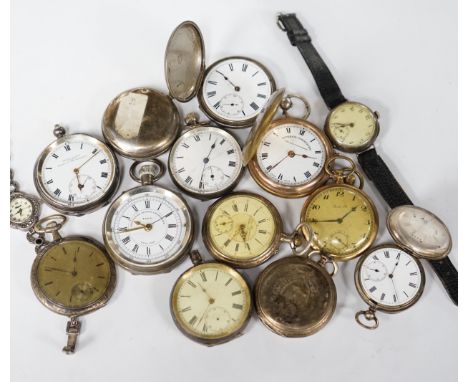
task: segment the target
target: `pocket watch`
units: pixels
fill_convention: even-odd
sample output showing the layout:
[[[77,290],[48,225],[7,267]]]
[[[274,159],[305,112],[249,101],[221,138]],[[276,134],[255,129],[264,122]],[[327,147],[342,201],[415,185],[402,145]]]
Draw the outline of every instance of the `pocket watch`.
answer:
[[[137,88],[125,91],[114,98],[106,108],[102,121],[102,133],[108,143],[121,155],[136,160],[149,159],[161,155],[170,148],[179,135],[181,118],[174,101],[187,102],[199,94],[198,98],[203,111],[218,124],[229,127],[245,127],[250,126],[275,88],[273,78],[265,67],[252,59],[241,57],[230,57],[219,61],[209,68],[205,77],[204,44],[202,34],[197,25],[191,21],[185,21],[176,27],[168,41],[165,54],[165,77],[169,95],[149,88]]]
[[[37,159],[34,170],[34,182],[37,190],[43,200],[52,208],[69,215],[81,215],[92,212],[108,203],[118,188],[119,180],[119,165],[115,154],[101,141],[91,136],[84,134],[65,134],[65,130],[62,126],[56,125],[53,132],[57,139],[46,147]]]
[[[265,198],[257,194],[248,192],[234,192],[219,199],[208,208],[203,221],[202,230],[202,235],[204,243],[210,253],[215,259],[239,268],[250,268],[260,265],[278,253],[280,242],[288,242],[292,241],[292,236],[284,233],[282,221],[279,213],[273,204]]]
[[[330,111],[325,124],[325,130],[328,136],[335,146],[342,151],[358,153],[358,161],[367,177],[372,181],[381,195],[391,208],[413,204],[401,187],[382,158],[378,154],[373,145],[380,130],[378,120],[379,114],[363,104],[349,101],[345,98],[331,72],[311,42],[311,38],[298,19],[295,14],[279,14],[277,23],[281,30],[286,31],[292,45],[297,46],[310,70],[321,94]],[[448,294],[454,303],[458,305],[458,271],[447,256],[439,260],[428,260],[431,266],[440,279]]]
[[[169,156],[168,165],[171,178],[178,188],[193,197],[200,199],[209,199],[218,197],[233,189],[238,183],[243,173],[242,158],[242,152],[240,146],[235,137],[226,131],[213,126],[208,123],[198,123],[198,116],[194,113],[190,113],[186,119],[188,129],[177,140],[172,147]]]
[[[397,245],[391,244],[385,244],[373,248],[360,258],[355,270],[355,285],[362,299],[369,305],[368,309],[357,312],[355,318],[358,324],[368,329],[377,329],[379,321],[376,315],[377,310],[389,313],[396,313],[404,310],[412,306],[418,301],[424,290],[425,280],[424,270],[419,260],[412,256],[410,252]]]
[[[315,234],[316,240],[314,247],[322,251],[332,258],[339,261],[347,261],[361,254],[373,244],[378,231],[378,214],[373,202],[362,190],[364,184],[362,176],[356,171],[354,162],[350,158],[342,156],[334,156],[327,161],[325,168],[334,183],[327,184],[314,191],[307,199],[302,209],[301,216],[301,221],[310,224]],[[339,168],[335,165],[337,160],[346,161],[350,165]],[[358,177],[360,181],[359,188],[354,185]]]
[[[10,227],[21,230],[32,232],[34,226],[38,220],[40,215],[40,199],[20,191],[17,183],[13,178],[13,171],[10,169]]]
[[[243,151],[243,163],[248,166],[250,174],[260,187],[277,196],[288,198],[298,198],[309,194],[314,189],[327,180],[328,176],[324,169],[324,164],[333,152],[331,144],[319,128],[306,120],[310,112],[309,104],[304,98],[294,95],[284,95],[284,89],[280,89],[272,95],[264,112],[258,119],[256,124],[252,129]],[[288,110],[293,106],[292,99],[298,99],[305,104],[306,111],[302,118],[288,116]],[[278,108],[282,108],[284,116],[273,121]]]
[[[194,227],[190,209],[184,199],[167,189],[152,184],[164,174],[164,164],[156,159],[151,161],[134,162],[130,169],[130,174],[133,180],[141,183],[141,185],[123,193],[112,203],[107,212],[103,224],[103,234],[105,246],[116,263],[134,274],[152,274],[169,271],[187,255],[193,239]]]
[[[252,301],[250,289],[245,279],[234,269],[224,264],[215,262],[208,262],[202,263],[202,259],[198,251],[192,251],[190,256],[194,266],[183,273],[177,280],[172,290],[170,300],[171,312],[174,322],[181,332],[196,342],[211,346],[229,341],[240,335],[250,319]]]
[[[335,311],[337,298],[336,289],[332,277],[337,271],[336,263],[331,259],[311,250],[313,233],[308,224],[302,222],[296,229],[296,234],[298,238],[302,237],[303,232],[308,232],[309,239],[301,252],[297,251],[296,240],[291,242],[292,255],[277,260],[270,264],[261,272],[256,281],[254,291],[254,297],[257,314],[262,323],[275,333],[287,337],[302,337],[312,335],[326,325],[331,319]],[[327,266],[332,264],[332,270]],[[298,242],[305,242],[304,238]],[[318,257],[318,262],[313,258]]]
[[[36,248],[37,255],[33,263],[31,271],[31,281],[33,290],[36,296],[43,305],[54,312],[69,317],[66,330],[68,337],[67,345],[62,350],[67,353],[74,353],[78,334],[80,333],[81,324],[78,317],[96,310],[106,305],[114,291],[116,282],[116,272],[114,264],[101,244],[90,238],[78,236],[61,237],[59,231],[67,219],[62,215],[52,215],[38,221],[35,225],[35,232],[41,235],[52,234],[52,241],[43,240]]]

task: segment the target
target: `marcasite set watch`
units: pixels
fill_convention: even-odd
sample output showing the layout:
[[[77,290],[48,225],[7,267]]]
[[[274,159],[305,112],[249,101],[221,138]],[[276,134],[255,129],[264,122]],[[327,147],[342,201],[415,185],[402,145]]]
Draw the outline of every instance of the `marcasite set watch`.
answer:
[[[456,304],[458,273],[448,258],[452,245],[450,233],[442,221],[431,212],[413,205],[372,145],[379,134],[379,115],[364,104],[348,101],[315,48],[307,32],[294,14],[279,14],[277,23],[302,54],[330,111],[323,130],[309,121],[311,106],[304,97],[277,88],[273,76],[265,66],[252,58],[237,56],[222,58],[206,68],[204,41],[199,27],[190,20],[177,26],[170,36],[165,50],[165,77],[169,95],[153,89],[140,87],[125,91],[113,99],[104,112],[101,128],[105,142],[86,134],[67,134],[61,125],[54,127],[55,140],[41,152],[34,167],[34,183],[41,198],[47,205],[61,213],[40,219],[40,200],[20,191],[11,171],[10,180],[10,226],[27,232],[27,239],[35,245],[37,255],[31,270],[31,282],[35,295],[44,306],[57,313],[68,316],[66,353],[74,353],[81,324],[78,317],[103,307],[112,296],[116,283],[116,264],[135,275],[152,275],[171,271],[188,257],[194,264],[179,276],[170,293],[170,310],[176,327],[191,340],[210,346],[228,342],[243,333],[254,308],[260,321],[274,333],[287,337],[307,337],[322,329],[334,316],[338,293],[333,278],[342,263],[358,259],[354,278],[356,289],[368,308],[355,313],[355,320],[366,329],[379,327],[377,312],[396,313],[411,307],[423,294],[426,278],[420,259],[428,260]],[[292,233],[284,233],[282,216],[273,202],[251,190],[235,191],[246,170],[259,187],[271,194],[285,199],[306,197],[301,212],[296,215],[298,224]],[[81,216],[95,211],[109,203],[102,226],[103,245],[93,239],[80,236],[62,237],[59,233],[68,215]],[[388,231],[395,242],[373,246],[378,234],[379,222],[376,207],[364,190],[364,179],[352,158],[337,153],[334,149],[356,155],[359,164],[390,207],[386,221]],[[199,201],[212,200],[201,223],[202,242],[214,260],[204,262],[199,251],[195,249],[197,220],[183,194]],[[115,152],[134,161],[129,170],[130,178],[139,184],[112,200],[119,186],[122,172]],[[290,255],[273,260],[263,268],[251,288],[249,280],[238,270],[260,266],[279,253],[282,243],[288,244]],[[182,117],[174,100],[185,103],[196,97],[206,121],[193,112]],[[165,165],[158,157],[167,152],[169,177],[182,194],[156,184],[165,173]],[[229,129],[248,128],[252,129],[245,144]]]

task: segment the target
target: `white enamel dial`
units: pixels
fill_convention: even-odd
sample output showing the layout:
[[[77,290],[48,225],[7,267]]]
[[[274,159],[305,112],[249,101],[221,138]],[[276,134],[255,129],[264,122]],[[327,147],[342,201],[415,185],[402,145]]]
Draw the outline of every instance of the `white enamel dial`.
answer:
[[[41,174],[40,181],[44,190],[48,196],[61,205],[70,207],[86,205],[96,201],[107,193],[113,182],[115,175],[114,161],[110,150],[102,144],[97,144],[97,140],[87,138],[81,140],[81,134],[67,136],[63,139],[48,152],[38,170]]]
[[[237,182],[242,170],[241,149],[235,138],[223,130],[213,127],[198,127],[187,132],[180,137],[173,146],[169,159],[169,169],[174,180],[181,188],[191,193],[202,195],[218,194],[230,188]]]
[[[368,298],[374,301],[379,305],[385,307],[396,307],[409,304],[419,297],[420,291],[423,286],[422,281],[422,271],[417,260],[400,248],[390,247],[380,247],[369,253],[364,260],[359,271],[359,279],[365,294]]]
[[[116,248],[119,256],[123,257],[131,263],[144,264],[157,264],[179,254],[187,240],[189,219],[187,208],[180,198],[173,194],[169,197],[162,192],[152,192],[139,192],[124,199],[106,220],[110,218],[110,235],[112,243],[112,248]]]
[[[315,179],[321,172],[323,168],[326,156],[325,149],[321,139],[315,132],[308,128],[301,125],[290,123],[286,123],[277,126],[269,130],[262,139],[256,153],[258,163],[261,169],[272,181],[281,185],[294,186],[298,186],[306,184]]]
[[[27,198],[21,197],[16,197],[10,201],[10,221],[17,223],[23,223],[27,221],[31,218],[33,211],[33,207],[31,202]]]
[[[236,57],[234,58],[229,58],[219,61],[210,67],[207,72],[202,87],[202,103],[208,110],[210,114],[223,120],[238,122],[246,121],[255,117],[260,113],[275,88],[274,84],[265,68],[252,60],[246,58]]]

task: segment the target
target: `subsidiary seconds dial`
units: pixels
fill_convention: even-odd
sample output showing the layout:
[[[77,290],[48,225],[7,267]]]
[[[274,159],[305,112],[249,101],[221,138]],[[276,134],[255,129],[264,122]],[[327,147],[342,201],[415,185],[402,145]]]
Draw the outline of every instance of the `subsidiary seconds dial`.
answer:
[[[169,157],[169,168],[172,179],[183,191],[200,198],[212,198],[221,195],[236,185],[242,173],[241,149],[234,137],[225,131],[215,127],[202,126],[191,129],[181,136],[174,145]]]
[[[275,89],[275,84],[271,75],[263,65],[251,59],[243,57],[230,57],[216,62],[208,68],[202,85],[199,100],[202,107],[208,115],[222,125],[233,127],[245,127],[251,124],[260,112]]]

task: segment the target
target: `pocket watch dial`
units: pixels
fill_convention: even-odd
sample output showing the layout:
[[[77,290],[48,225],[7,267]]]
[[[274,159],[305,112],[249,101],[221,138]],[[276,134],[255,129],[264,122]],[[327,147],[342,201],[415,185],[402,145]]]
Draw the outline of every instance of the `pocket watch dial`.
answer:
[[[299,186],[307,184],[317,178],[322,171],[326,158],[326,154],[323,142],[316,132],[302,125],[291,123],[283,123],[269,130],[260,142],[256,156],[257,161],[262,172],[273,182],[281,185],[292,186]]]
[[[201,103],[210,115],[215,119],[228,124],[230,120],[235,123],[251,120],[256,117],[261,111],[275,88],[275,86],[271,76],[263,66],[252,60],[240,57],[222,59],[207,69],[202,87],[201,98]]]
[[[360,254],[371,245],[375,238],[378,228],[377,214],[371,201],[362,193],[354,187],[345,187],[337,185],[323,187],[313,194],[305,203],[302,220],[310,223],[315,233],[318,246],[337,260],[348,260]]]
[[[115,161],[109,149],[99,141],[88,136],[77,134],[63,137],[57,144],[50,145],[51,150],[45,150],[45,156],[41,161],[38,169],[40,186],[39,191],[43,190],[49,198],[60,205],[66,207],[74,207],[86,205],[101,199],[108,192],[116,176]]]
[[[249,287],[241,275],[231,268],[225,265],[217,263],[205,263],[190,269],[179,278],[172,293],[172,309],[174,318],[183,331],[191,336],[201,339],[219,339],[231,336],[239,331],[245,324],[250,314],[251,300]]]
[[[223,260],[241,264],[263,256],[268,252],[273,252],[279,229],[277,217],[269,204],[257,195],[245,194],[235,194],[219,200],[209,211],[205,223],[207,230],[205,239],[209,248],[214,254],[218,254]]]
[[[154,191],[138,192],[133,195],[123,194],[122,199],[118,199],[113,203],[118,203],[115,210],[112,205],[110,209],[111,213],[106,216],[106,245],[111,246],[111,254],[115,255],[117,261],[123,258],[127,263],[149,265],[159,264],[167,260],[180,255],[181,251],[185,250],[191,234],[191,225],[189,212],[185,204],[179,197],[167,190],[149,185]]]
[[[409,206],[401,206],[394,209],[388,214],[388,228],[394,239],[400,244],[412,250],[416,255],[430,259],[437,259],[445,257],[449,252],[451,248],[451,236],[446,226],[440,219],[430,212],[419,207]]]
[[[379,128],[377,119],[373,111],[363,104],[352,102],[344,102],[333,109],[327,119],[325,130],[332,141],[337,147],[345,151],[349,151],[353,152],[365,149],[372,144],[378,133]]]
[[[16,223],[22,223],[26,222],[31,219],[33,212],[33,206],[31,202],[27,198],[19,196],[10,200],[10,221]]]
[[[108,290],[111,278],[111,265],[108,258],[99,247],[86,241],[78,240],[66,240],[49,248],[44,254],[38,263],[37,274],[38,287],[49,301],[63,307],[75,309],[80,309],[90,305],[101,299]]]
[[[178,139],[171,151],[169,162],[171,174],[175,182],[183,189],[190,193],[207,196],[220,193],[230,188],[237,182],[242,170],[241,151],[240,147],[236,140],[228,133],[218,128],[208,127],[200,127],[190,130]]]
[[[423,285],[423,271],[418,261],[409,254],[401,249],[396,247],[378,247],[369,252],[362,262],[358,271],[359,282],[366,297],[382,307],[388,307],[393,308],[407,305],[412,303],[419,298]]]

